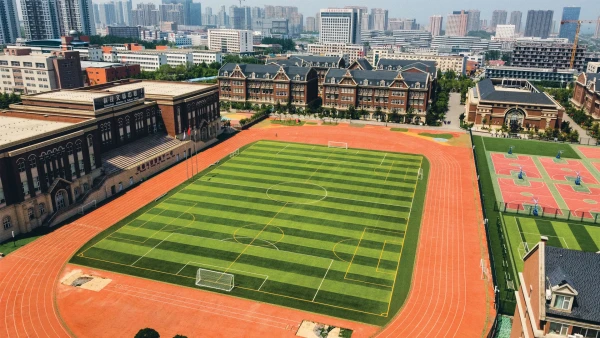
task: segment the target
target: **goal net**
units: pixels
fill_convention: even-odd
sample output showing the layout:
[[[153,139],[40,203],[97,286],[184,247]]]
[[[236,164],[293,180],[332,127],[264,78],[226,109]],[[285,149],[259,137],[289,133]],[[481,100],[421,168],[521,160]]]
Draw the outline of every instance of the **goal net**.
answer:
[[[417,176],[418,179],[421,180],[423,179],[423,169],[421,168],[419,168]]]
[[[91,209],[95,209],[96,207],[96,200],[93,200],[89,202],[80,207],[79,208],[79,214],[82,215],[88,210]]]
[[[206,287],[210,288],[217,289],[229,292],[234,288],[234,275],[227,273],[205,269],[199,268],[197,272],[196,281],[196,285],[202,287]]]
[[[239,148],[229,154],[230,159],[231,158],[235,156],[239,155]]]
[[[342,142],[328,141],[328,147],[331,148],[339,148],[348,149],[348,147],[346,142]]]

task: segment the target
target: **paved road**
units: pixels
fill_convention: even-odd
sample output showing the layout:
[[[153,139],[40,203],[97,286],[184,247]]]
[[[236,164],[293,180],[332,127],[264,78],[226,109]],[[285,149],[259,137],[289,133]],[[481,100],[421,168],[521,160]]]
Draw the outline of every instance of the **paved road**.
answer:
[[[574,130],[577,130],[578,133],[580,138],[591,138],[591,136],[587,135],[587,134],[586,130],[581,127],[570,118],[565,112],[563,115],[563,120],[568,122],[570,123],[570,127]]]
[[[449,109],[446,115],[446,121],[450,121],[450,125],[442,125],[449,129],[460,130],[460,122],[459,118],[460,114],[464,113],[465,109],[465,106],[460,104],[460,93],[450,93]]]

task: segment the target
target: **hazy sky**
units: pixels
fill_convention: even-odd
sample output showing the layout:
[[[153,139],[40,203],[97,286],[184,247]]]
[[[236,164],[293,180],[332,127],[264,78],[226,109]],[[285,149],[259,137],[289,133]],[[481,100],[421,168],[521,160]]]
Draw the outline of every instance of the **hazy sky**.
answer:
[[[348,5],[365,6],[369,8],[384,8],[389,10],[389,17],[397,17],[416,18],[419,23],[427,25],[429,16],[437,14],[445,16],[455,10],[474,8],[481,10],[481,18],[490,20],[493,10],[499,9],[508,11],[519,10],[525,12],[530,9],[547,9],[554,10],[554,19],[560,19],[563,6],[578,6],[582,8],[580,19],[597,19],[600,15],[600,1],[594,0],[561,1],[555,0],[531,0],[477,1],[454,1],[436,0],[424,1],[372,0],[368,1],[334,0],[304,0],[300,1],[294,0],[289,1],[273,0],[246,0],[241,3],[247,6],[283,5],[296,6],[304,16],[314,16],[319,9],[330,7],[342,7]],[[193,2],[201,2],[203,7],[209,6],[216,10],[224,4],[227,8],[232,5],[239,5],[239,1],[231,0],[212,0],[198,1]],[[160,0],[133,0],[134,8],[136,3],[147,2],[160,3]],[[525,21],[525,13],[522,20]]]

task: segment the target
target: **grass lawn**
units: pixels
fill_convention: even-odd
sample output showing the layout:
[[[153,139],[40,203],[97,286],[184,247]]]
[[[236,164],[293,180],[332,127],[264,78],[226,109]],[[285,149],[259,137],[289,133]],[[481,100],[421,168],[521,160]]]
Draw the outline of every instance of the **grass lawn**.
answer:
[[[408,132],[408,128],[391,128],[390,130],[392,131],[403,132]]]
[[[451,134],[442,134],[424,133],[419,133],[419,135],[427,137],[436,138],[449,139],[453,138],[453,135]]]
[[[522,258],[526,252],[525,247],[531,249],[539,242],[541,236],[548,236],[548,241],[546,245],[590,252],[598,252],[600,247],[600,227],[578,223],[570,223],[548,219],[525,217],[521,217],[504,214],[503,216],[511,252],[513,256],[518,271],[522,271],[523,267],[523,262]]]
[[[481,138],[485,141],[485,149],[488,151],[502,152],[507,153],[510,146],[513,146],[513,153],[516,154],[536,155],[541,156],[556,156],[559,150],[563,151],[561,156],[565,158],[570,158],[579,159],[580,157],[570,145],[566,143],[558,143],[543,141],[524,140],[486,137]]]
[[[229,293],[213,289],[207,290],[378,325],[386,324],[404,303],[410,289],[429,165],[423,156],[268,141],[261,141],[241,149],[238,156],[225,158],[219,165],[202,172],[187,183],[176,188],[161,200],[153,202],[97,236],[80,249],[72,259],[72,263],[153,279],[195,288],[196,273],[199,268],[234,274],[236,287]],[[423,179],[416,178],[420,168],[424,171]]]
[[[298,122],[295,120],[271,120],[272,125],[273,124],[276,124],[290,126],[301,126],[305,124],[307,122],[303,121]]]

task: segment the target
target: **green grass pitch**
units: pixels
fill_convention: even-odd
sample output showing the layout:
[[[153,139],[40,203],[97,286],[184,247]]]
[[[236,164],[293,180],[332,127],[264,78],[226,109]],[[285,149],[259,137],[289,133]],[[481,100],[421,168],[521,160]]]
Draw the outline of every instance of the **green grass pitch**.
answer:
[[[513,153],[516,154],[546,156],[551,156],[553,157],[557,155],[559,151],[563,151],[560,157],[569,158],[580,159],[580,157],[574,149],[568,143],[556,143],[544,141],[523,140],[515,139],[500,138],[482,137],[486,150],[491,151],[507,153],[510,146],[514,146]]]
[[[199,267],[235,275],[235,289],[226,294],[379,325],[385,324],[401,308],[410,288],[429,166],[423,156],[269,141],[259,141],[241,149],[238,156],[228,157],[167,194],[162,199],[143,208],[97,236],[78,251],[71,259],[73,263],[196,288],[195,277]],[[419,168],[424,174],[418,178]]]
[[[525,243],[530,250],[540,241],[541,236],[548,236],[548,241],[546,245],[590,252],[598,252],[600,247],[600,227],[591,225],[586,225],[580,222],[574,223],[545,219],[525,217],[511,216],[504,214],[503,217],[511,253],[518,271],[522,271],[523,267],[523,262],[522,257],[526,254]]]

